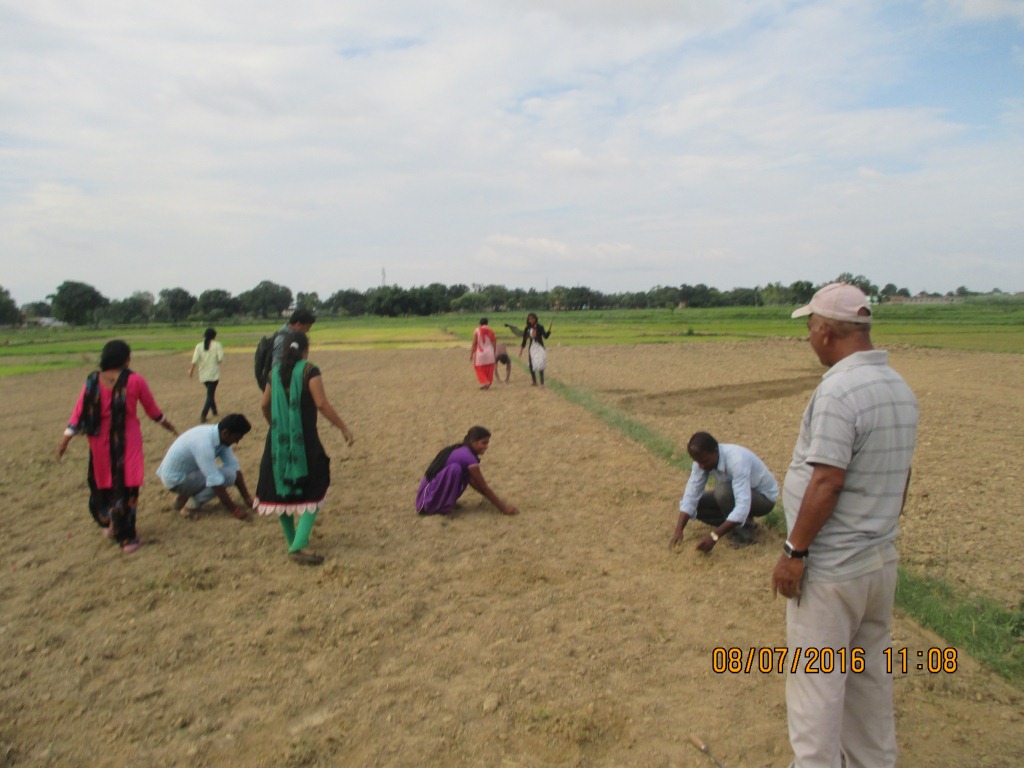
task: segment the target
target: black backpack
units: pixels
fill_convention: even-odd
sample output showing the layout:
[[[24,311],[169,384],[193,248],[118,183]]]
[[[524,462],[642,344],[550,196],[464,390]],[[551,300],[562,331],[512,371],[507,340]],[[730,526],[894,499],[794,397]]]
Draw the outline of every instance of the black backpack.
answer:
[[[269,378],[272,367],[274,347],[274,343],[278,333],[268,336],[264,336],[259,342],[256,349],[254,359],[254,372],[256,380],[261,392],[264,391]]]

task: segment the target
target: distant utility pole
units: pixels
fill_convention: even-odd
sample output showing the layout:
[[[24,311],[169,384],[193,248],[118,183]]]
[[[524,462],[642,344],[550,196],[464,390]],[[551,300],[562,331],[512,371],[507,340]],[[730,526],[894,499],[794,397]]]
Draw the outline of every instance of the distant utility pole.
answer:
[[[382,288],[386,286],[386,274],[385,269],[386,268],[382,267],[381,274],[381,286]]]

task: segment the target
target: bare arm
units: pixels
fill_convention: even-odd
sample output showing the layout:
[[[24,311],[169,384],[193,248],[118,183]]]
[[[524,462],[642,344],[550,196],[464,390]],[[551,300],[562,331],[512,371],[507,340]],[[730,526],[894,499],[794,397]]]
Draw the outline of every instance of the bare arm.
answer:
[[[195,368],[195,363],[193,362],[194,363],[190,363],[188,370],[188,376],[190,379],[194,377],[193,376]]]
[[[309,380],[309,388],[313,401],[319,412],[342,432],[347,444],[351,446],[354,442],[354,437],[348,427],[329,402],[325,393],[321,376],[315,376]]]
[[[513,505],[508,504],[504,502],[494,493],[485,480],[480,469],[479,465],[473,465],[468,468],[469,476],[469,484],[482,495],[486,498],[500,511],[504,514],[511,515],[518,514],[518,509]]]
[[[235,485],[241,495],[246,506],[251,508],[253,505],[253,499],[248,489],[244,479],[242,471],[239,469],[236,473]]]
[[[845,483],[845,469],[816,463],[809,483],[803,497],[796,521],[789,535],[789,541],[795,550],[808,550],[816,536],[832,514]],[[786,598],[799,597],[804,568],[803,558],[789,558],[783,555],[779,559],[773,572],[772,581],[773,595],[780,593]]]
[[[261,410],[268,425],[271,425],[272,421],[271,390],[271,384],[268,380],[261,398]]]
[[[65,431],[55,449],[53,456],[54,461],[60,462],[70,442],[74,437],[76,433],[68,431]]]
[[[244,508],[238,505],[231,498],[226,486],[221,485],[211,487],[224,508],[233,516],[239,519],[248,520],[251,514]],[[247,506],[251,506],[252,502],[251,496],[246,501]]]
[[[477,350],[478,345],[477,344],[477,333],[474,331],[470,353],[470,357],[471,363],[474,359],[475,353]]]
[[[716,543],[716,541],[709,532],[696,546],[696,550],[707,553],[711,551]],[[732,521],[727,520],[713,530],[713,531],[718,538],[724,537],[736,527],[736,523]]]
[[[689,515],[684,512],[680,511],[676,527],[673,535],[670,541],[670,550],[675,548],[676,545],[682,540],[684,530],[690,519]]]

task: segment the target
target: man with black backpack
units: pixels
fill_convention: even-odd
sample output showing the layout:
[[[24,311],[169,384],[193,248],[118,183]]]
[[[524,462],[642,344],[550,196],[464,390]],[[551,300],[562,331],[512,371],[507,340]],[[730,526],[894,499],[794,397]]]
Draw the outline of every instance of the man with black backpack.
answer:
[[[272,337],[264,337],[257,346],[255,358],[255,377],[261,392],[265,389],[272,368],[282,363],[285,337],[291,332],[298,331],[308,334],[317,317],[309,309],[298,309],[293,312],[288,322],[281,327]]]

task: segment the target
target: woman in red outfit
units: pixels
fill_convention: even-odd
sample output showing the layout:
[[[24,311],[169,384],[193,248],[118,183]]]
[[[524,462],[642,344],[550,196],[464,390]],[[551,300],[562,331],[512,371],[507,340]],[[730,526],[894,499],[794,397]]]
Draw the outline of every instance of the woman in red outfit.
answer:
[[[488,326],[488,318],[481,318],[479,327],[474,331],[472,348],[470,358],[474,366],[478,380],[483,390],[489,389],[494,379],[496,356],[495,350],[497,341],[494,332]]]
[[[129,369],[130,347],[124,341],[115,340],[107,343],[102,350],[99,369],[88,376],[63,436],[55,451],[55,460],[61,460],[72,437],[83,432],[88,436],[90,451],[88,482],[90,488],[89,509],[98,525],[105,529],[106,534],[118,542],[127,555],[140,547],[135,525],[139,489],[143,483],[144,469],[141,426],[137,414],[137,406],[141,403],[146,415],[177,436],[177,431],[160,410],[144,378]]]

